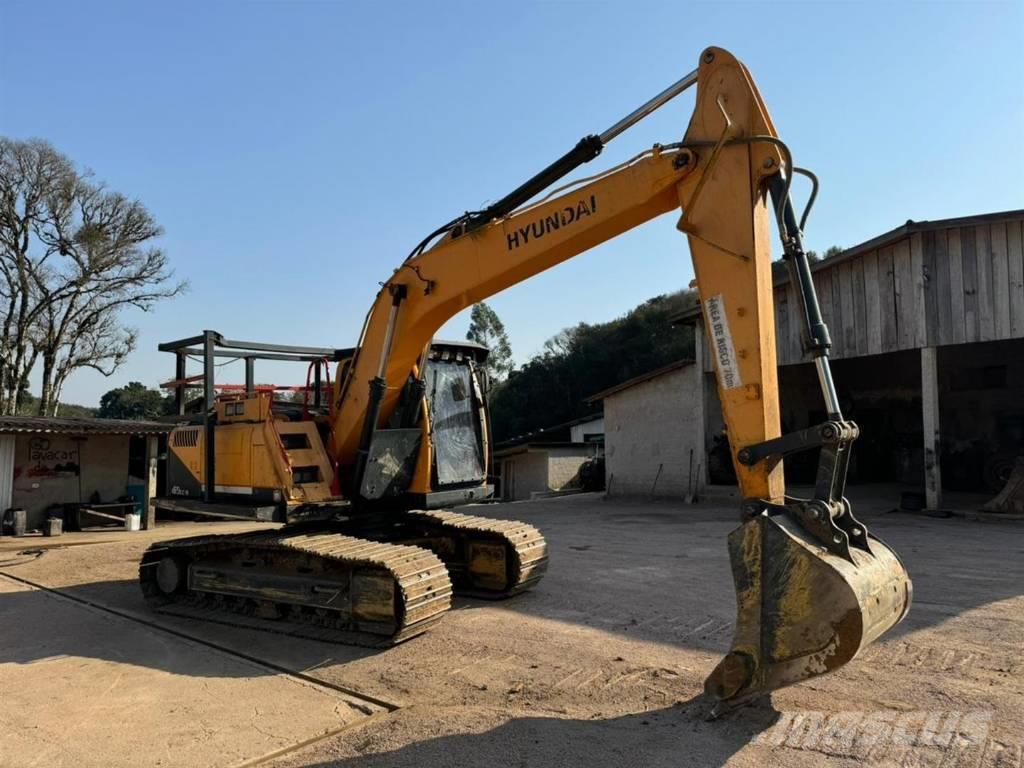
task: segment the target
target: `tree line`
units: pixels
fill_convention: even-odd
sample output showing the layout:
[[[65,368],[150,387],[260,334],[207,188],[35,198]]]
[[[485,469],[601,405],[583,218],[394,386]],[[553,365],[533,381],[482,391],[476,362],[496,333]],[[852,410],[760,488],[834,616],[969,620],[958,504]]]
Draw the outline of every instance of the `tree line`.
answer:
[[[692,326],[671,327],[670,317],[697,303],[697,293],[691,290],[682,290],[650,299],[617,319],[597,324],[580,323],[560,332],[545,342],[543,350],[517,369],[511,365],[511,353],[503,328],[490,308],[478,311],[474,306],[473,320],[488,317],[488,333],[479,333],[480,322],[472,322],[467,338],[494,348],[496,337],[500,339],[497,370],[491,369],[490,413],[494,441],[499,442],[599,411],[601,406],[588,405],[586,398],[618,383],[681,359],[692,358],[694,346]]]

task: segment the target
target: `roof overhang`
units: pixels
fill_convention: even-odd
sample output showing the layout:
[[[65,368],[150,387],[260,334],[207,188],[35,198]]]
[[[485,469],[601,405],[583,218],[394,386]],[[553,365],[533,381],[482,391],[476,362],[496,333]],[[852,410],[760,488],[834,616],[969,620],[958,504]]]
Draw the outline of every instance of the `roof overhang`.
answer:
[[[176,425],[172,423],[91,418],[56,418],[33,416],[2,416],[0,420],[0,434],[33,434],[90,435],[156,435],[169,433]]]

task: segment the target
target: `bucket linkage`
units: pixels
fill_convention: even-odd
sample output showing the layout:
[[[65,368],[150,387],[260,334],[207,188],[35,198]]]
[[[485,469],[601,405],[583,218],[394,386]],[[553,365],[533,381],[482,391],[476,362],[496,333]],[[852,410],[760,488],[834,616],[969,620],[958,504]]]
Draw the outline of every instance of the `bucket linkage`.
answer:
[[[735,461],[750,468],[763,461],[769,470],[788,455],[809,450],[819,450],[815,488],[812,499],[785,498],[782,503],[748,498],[742,505],[743,524],[729,535],[728,544],[737,598],[737,624],[731,649],[706,680],[705,691],[714,701],[712,717],[775,689],[836,670],[854,658],[861,649],[898,623],[907,614],[912,596],[912,584],[898,556],[855,517],[844,492],[852,445],[860,433],[855,423],[843,418],[829,363],[830,336],[820,310],[801,233],[810,206],[798,224],[789,195],[789,182],[783,170],[769,178],[768,188],[772,198],[789,274],[801,302],[803,349],[814,361],[828,417],[826,423],[738,449]],[[779,141],[791,174],[794,170],[789,149]]]
[[[854,516],[848,501],[842,496],[851,445],[859,431],[851,421],[834,421],[744,449],[736,457],[744,464],[779,461],[786,454],[818,448],[820,452],[817,482],[813,499],[786,499],[782,505],[749,499],[742,504],[744,523],[729,535],[728,545],[737,597],[737,626],[731,650],[707,679],[704,690],[715,700],[714,716],[770,691],[835,670],[852,660],[862,648],[898,623],[908,612],[913,588],[899,557]]]

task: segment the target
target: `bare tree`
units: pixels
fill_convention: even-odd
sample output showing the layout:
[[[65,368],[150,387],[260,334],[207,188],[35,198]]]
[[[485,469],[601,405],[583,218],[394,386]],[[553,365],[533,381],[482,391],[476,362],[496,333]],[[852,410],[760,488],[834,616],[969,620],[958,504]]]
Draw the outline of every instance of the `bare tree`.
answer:
[[[0,289],[3,293],[4,311],[0,340],[0,413],[9,414],[17,412],[21,393],[28,390],[28,378],[38,354],[31,342],[35,321],[42,309],[33,278],[33,272],[48,270],[47,262],[51,254],[34,255],[33,243],[35,230],[45,216],[47,199],[57,193],[61,185],[74,176],[74,171],[68,160],[41,141],[16,142],[0,138],[0,270],[4,279]]]
[[[42,363],[42,389],[37,411],[44,415],[55,415],[65,381],[76,369],[89,368],[111,375],[135,348],[136,332],[121,325],[120,310],[131,307],[148,311],[158,300],[178,295],[186,284],[173,281],[164,252],[148,244],[163,233],[143,205],[92,181],[89,174],[78,174],[68,160],[43,140],[23,142],[0,138],[0,268],[6,283],[0,287],[5,313],[0,344],[0,363],[3,367],[0,412],[12,413],[18,408],[18,393],[26,390],[30,373],[37,362]]]

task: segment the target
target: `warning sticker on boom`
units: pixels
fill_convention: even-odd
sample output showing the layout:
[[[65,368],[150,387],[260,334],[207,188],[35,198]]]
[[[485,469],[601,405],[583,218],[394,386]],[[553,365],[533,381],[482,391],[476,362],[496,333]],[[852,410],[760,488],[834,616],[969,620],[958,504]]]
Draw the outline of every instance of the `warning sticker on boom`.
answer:
[[[722,294],[718,294],[709,298],[705,301],[705,309],[712,342],[712,352],[715,357],[720,386],[724,389],[730,389],[742,386],[742,382],[732,338],[729,328]]]

